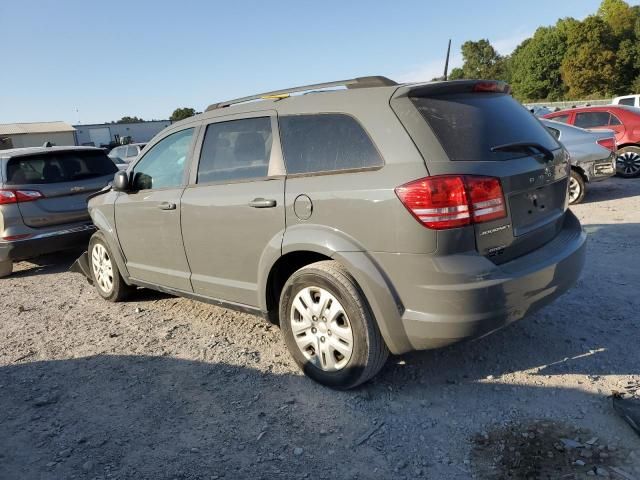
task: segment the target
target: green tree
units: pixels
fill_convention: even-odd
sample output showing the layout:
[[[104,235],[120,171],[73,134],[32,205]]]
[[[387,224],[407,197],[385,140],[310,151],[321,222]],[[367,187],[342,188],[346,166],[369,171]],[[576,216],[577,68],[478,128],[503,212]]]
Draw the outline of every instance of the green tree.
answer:
[[[170,120],[176,122],[174,121],[179,121],[190,117],[195,115],[196,114],[195,109],[189,107],[185,107],[183,108],[179,108],[175,109],[170,117]]]
[[[463,77],[471,79],[493,79],[504,80],[506,72],[504,57],[499,54],[486,38],[478,41],[468,41],[463,44],[461,49],[464,62],[462,69]]]
[[[632,37],[637,16],[637,9],[631,7],[628,3],[623,0],[603,0],[598,10],[598,16],[602,18],[611,28],[614,36],[622,40],[626,38],[628,39]]]
[[[566,39],[559,28],[554,26],[538,28],[532,38],[526,40],[514,50],[511,56],[510,65],[510,82],[513,88],[514,94],[518,99],[531,101],[540,100],[559,100],[563,98],[566,90],[560,73],[560,69],[566,50]]]
[[[564,82],[568,88],[568,95],[572,98],[578,98],[588,96],[606,96],[611,94],[616,90],[615,79],[617,74],[616,69],[615,38],[610,26],[600,16],[589,16],[582,22],[574,24],[567,29],[567,50],[560,69]]]
[[[452,69],[448,76],[449,81],[450,80],[459,80],[465,78],[464,74],[464,70],[461,68],[457,67]]]
[[[124,116],[115,123],[123,124],[126,123],[135,123],[144,122],[144,120],[135,116],[131,117],[132,116]]]
[[[636,40],[629,39],[625,39],[620,42],[616,56],[616,74],[614,86],[614,93],[623,94],[629,93],[636,78],[640,76],[640,46]]]

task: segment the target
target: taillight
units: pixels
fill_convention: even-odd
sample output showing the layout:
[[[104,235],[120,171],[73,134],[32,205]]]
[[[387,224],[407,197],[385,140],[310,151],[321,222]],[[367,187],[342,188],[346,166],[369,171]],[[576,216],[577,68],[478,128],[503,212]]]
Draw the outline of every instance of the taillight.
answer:
[[[20,203],[32,201],[37,200],[45,196],[40,192],[35,190],[14,190],[2,189],[0,192],[0,204],[7,204]]]
[[[508,94],[511,92],[511,88],[507,83],[498,81],[479,81],[472,86],[472,92],[504,93]]]
[[[616,144],[615,137],[611,137],[609,138],[605,138],[597,140],[597,143],[601,146],[613,152],[617,151],[616,150]]]
[[[428,228],[435,229],[449,229],[476,223],[480,223],[505,217],[506,209],[502,189],[498,178],[461,175],[444,175],[424,178],[406,184],[394,189],[397,195],[403,204],[418,221]]]

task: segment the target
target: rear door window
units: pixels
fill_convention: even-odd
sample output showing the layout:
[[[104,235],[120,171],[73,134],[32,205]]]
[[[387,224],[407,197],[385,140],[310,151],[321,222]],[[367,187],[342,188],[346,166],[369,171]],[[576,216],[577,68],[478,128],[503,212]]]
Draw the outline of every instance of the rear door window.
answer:
[[[633,106],[635,105],[635,98],[633,97],[626,97],[628,98],[623,98],[618,101],[618,104],[622,105]]]
[[[267,177],[273,139],[270,117],[258,117],[215,123],[208,125],[202,147],[198,169],[197,183],[224,182],[246,180]]]
[[[342,114],[316,114],[314,115],[301,115],[283,116],[279,118],[280,130],[287,174],[299,174],[337,171],[379,167],[383,166],[383,160],[367,134],[362,127],[353,117]]]
[[[609,112],[578,112],[576,116],[574,124],[581,128],[590,128],[597,127],[606,126],[610,124],[610,116]]]
[[[551,120],[563,123],[568,123],[570,115],[558,115],[560,116],[555,116],[550,118]]]
[[[423,97],[415,97],[411,98],[415,106],[432,129],[451,161],[500,161],[523,157],[531,154],[526,149],[493,151],[493,147],[514,143],[538,144],[547,149],[552,150],[560,148],[556,140],[531,113],[509,95],[500,93],[455,93]]]
[[[17,157],[10,160],[7,165],[7,184],[12,185],[35,184],[49,184],[79,181],[113,174],[118,170],[111,159],[102,151],[67,151]]]

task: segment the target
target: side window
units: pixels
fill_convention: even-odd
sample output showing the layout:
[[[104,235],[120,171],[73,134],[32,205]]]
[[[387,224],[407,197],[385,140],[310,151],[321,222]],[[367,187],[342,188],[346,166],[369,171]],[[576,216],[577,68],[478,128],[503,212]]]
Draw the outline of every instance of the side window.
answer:
[[[625,97],[627,98],[623,98],[618,101],[618,104],[622,105],[633,106],[635,105],[635,98],[633,97]]]
[[[198,166],[197,183],[243,180],[261,178],[268,176],[269,162],[273,140],[270,117],[257,117],[209,124],[206,130]]]
[[[615,126],[616,125],[621,125],[621,123],[620,121],[615,115],[611,114],[610,115],[609,125]]]
[[[563,123],[567,123],[569,119],[570,116],[568,115],[560,115],[558,116],[557,116],[550,118],[551,120]]]
[[[118,158],[122,158],[124,157],[125,149],[127,147],[117,147],[113,149],[112,149],[110,153],[109,154],[110,157]]]
[[[383,161],[368,135],[357,121],[348,115],[340,114],[318,114],[314,115],[296,115],[280,117],[279,122],[286,167],[288,174],[311,173],[365,168],[383,166]]]
[[[126,156],[127,158],[131,158],[137,156],[138,154],[138,147],[136,146],[129,146],[128,148],[127,146]]]
[[[576,114],[575,126],[583,128],[591,128],[596,127],[605,126],[609,125],[609,120],[610,114],[607,112],[585,112]]]
[[[547,126],[547,128],[554,137],[559,140],[560,138],[560,130],[557,129],[552,127]]]
[[[133,171],[133,190],[140,190],[176,187],[182,184],[187,163],[189,150],[194,129],[190,128],[170,135],[153,146],[136,165]]]

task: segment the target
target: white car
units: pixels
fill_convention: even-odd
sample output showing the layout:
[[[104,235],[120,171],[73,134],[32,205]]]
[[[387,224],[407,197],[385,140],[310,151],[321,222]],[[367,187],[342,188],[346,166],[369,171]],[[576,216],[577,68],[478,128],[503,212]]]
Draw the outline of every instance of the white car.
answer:
[[[635,95],[630,95],[615,97],[612,102],[613,105],[623,105],[640,108],[640,94],[633,94]]]

